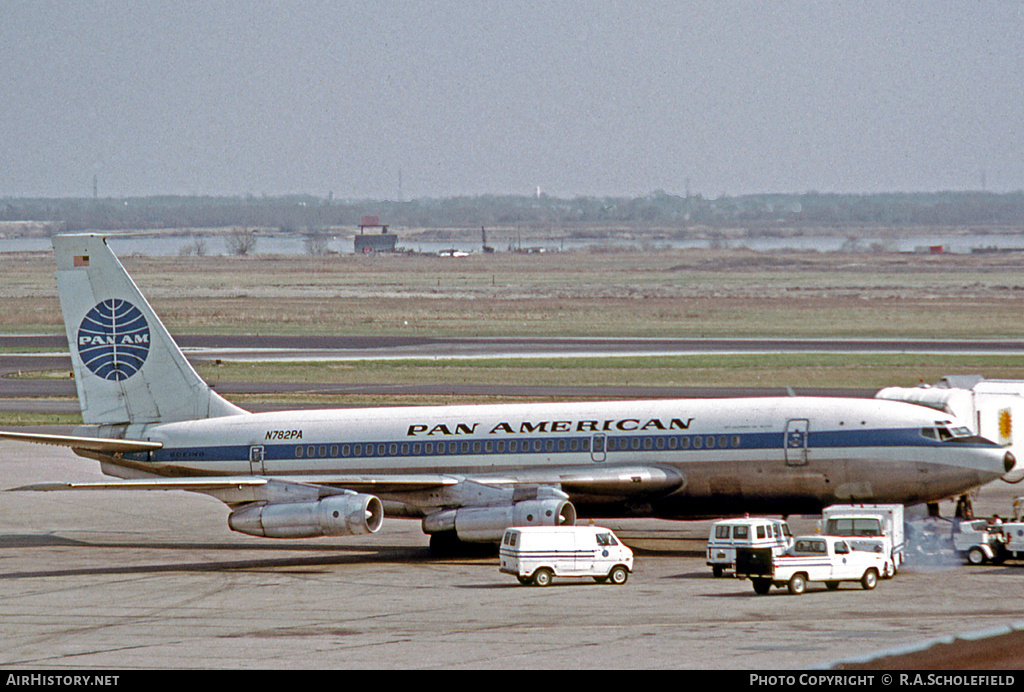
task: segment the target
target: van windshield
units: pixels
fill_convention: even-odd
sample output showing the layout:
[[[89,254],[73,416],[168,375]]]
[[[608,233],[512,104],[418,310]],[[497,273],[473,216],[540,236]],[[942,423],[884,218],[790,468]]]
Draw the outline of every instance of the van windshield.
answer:
[[[829,519],[826,525],[826,534],[836,536],[856,536],[869,537],[882,535],[881,525],[878,519],[870,518],[837,518],[835,519]]]
[[[609,533],[601,533],[596,534],[597,544],[603,546],[614,546],[618,544],[614,537]]]

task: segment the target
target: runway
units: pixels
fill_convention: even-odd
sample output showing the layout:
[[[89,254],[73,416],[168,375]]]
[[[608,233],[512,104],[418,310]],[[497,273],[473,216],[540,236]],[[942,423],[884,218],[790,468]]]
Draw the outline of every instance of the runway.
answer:
[[[636,570],[625,586],[598,585],[590,581],[561,581],[546,589],[524,587],[497,570],[497,558],[433,560],[417,521],[391,520],[374,536],[288,541],[260,539],[233,533],[226,526],[227,507],[208,497],[175,492],[0,492],[0,621],[3,625],[0,667],[27,669],[258,669],[262,668],[403,669],[649,669],[764,670],[824,667],[960,633],[1021,628],[1023,564],[971,567],[937,556],[921,558],[872,592],[845,586],[835,593],[814,587],[798,598],[776,589],[767,597],[756,597],[748,581],[713,578],[700,555],[708,522],[606,521],[637,553]],[[60,449],[0,442],[0,488],[45,481],[100,478],[97,464]],[[981,490],[975,505],[978,513],[1007,512],[1016,487],[997,482]],[[792,518],[796,531],[812,529],[813,518]]]
[[[364,337],[353,336],[181,335],[174,339],[189,356],[201,359],[246,360],[345,360],[423,358],[505,358],[647,356],[661,355],[795,353],[856,353],[975,354],[1024,355],[1024,340],[888,339],[682,338],[506,337],[455,338],[400,336]],[[63,335],[0,335],[0,352],[67,351],[67,341]]]

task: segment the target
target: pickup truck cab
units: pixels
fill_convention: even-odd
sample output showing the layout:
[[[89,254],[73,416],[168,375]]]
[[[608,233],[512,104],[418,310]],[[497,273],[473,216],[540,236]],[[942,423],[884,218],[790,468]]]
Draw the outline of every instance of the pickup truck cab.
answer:
[[[792,542],[792,534],[787,522],[783,520],[760,517],[743,517],[717,521],[711,527],[706,548],[706,564],[710,566],[715,577],[722,577],[725,570],[734,568],[737,548],[770,548],[774,554],[780,554],[790,547]]]
[[[857,581],[866,590],[874,589],[886,563],[886,558],[879,552],[854,550],[845,538],[831,536],[815,535],[794,537],[793,547],[781,555],[772,555],[769,549],[737,548],[736,575],[742,578],[750,578],[755,592],[760,595],[767,594],[772,586],[786,586],[790,594],[803,594],[808,582],[824,582],[828,590],[836,590],[842,581]]]
[[[599,583],[609,582],[620,585],[625,583],[633,568],[633,553],[609,529],[595,526],[567,526],[547,527],[529,526],[508,528],[504,533],[500,549],[500,572],[514,575],[524,585],[548,586],[554,577],[590,577]]]
[[[897,504],[864,504],[850,505],[831,505],[824,509],[822,521],[824,526],[820,532],[826,535],[844,537],[851,549],[879,552],[886,556],[886,564],[881,576],[886,579],[895,576],[904,561],[905,544],[904,531],[904,506]]]

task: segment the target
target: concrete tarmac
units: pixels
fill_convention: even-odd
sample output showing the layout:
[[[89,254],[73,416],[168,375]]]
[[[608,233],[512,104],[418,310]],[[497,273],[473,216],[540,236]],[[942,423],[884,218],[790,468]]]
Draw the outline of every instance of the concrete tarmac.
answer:
[[[815,584],[801,597],[775,589],[769,596],[756,597],[748,581],[712,577],[701,555],[709,522],[607,521],[637,553],[635,572],[624,586],[598,585],[589,580],[562,580],[547,588],[525,587],[497,570],[497,558],[432,559],[417,521],[391,520],[374,536],[286,541],[252,538],[228,530],[226,507],[214,499],[182,492],[115,492],[0,492],[0,667],[27,669],[178,669],[453,668],[498,669],[575,668],[792,669],[820,667],[919,645],[937,637],[1019,626],[1024,610],[1024,563],[971,567],[940,553],[916,556],[895,579],[881,581],[873,592],[849,584],[832,593]],[[98,465],[64,450],[0,441],[0,489],[44,481],[100,479]],[[1012,498],[1024,490],[998,481],[982,489],[974,503],[978,514],[1009,513]],[[813,529],[813,517],[790,518],[797,532]]]

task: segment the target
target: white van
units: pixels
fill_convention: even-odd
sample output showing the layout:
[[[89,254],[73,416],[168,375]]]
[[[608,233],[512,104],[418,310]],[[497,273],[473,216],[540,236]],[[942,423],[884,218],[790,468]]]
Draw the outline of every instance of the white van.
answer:
[[[771,548],[774,555],[781,554],[792,545],[792,534],[786,521],[779,519],[743,517],[718,521],[713,524],[710,530],[707,546],[707,564],[712,568],[714,577],[721,577],[726,569],[732,569],[735,565],[736,547],[753,548]]]
[[[609,529],[593,526],[531,527],[511,527],[504,532],[500,550],[500,571],[517,577],[521,584],[549,585],[554,577],[591,577],[599,583],[625,584],[633,567],[633,553]]]

